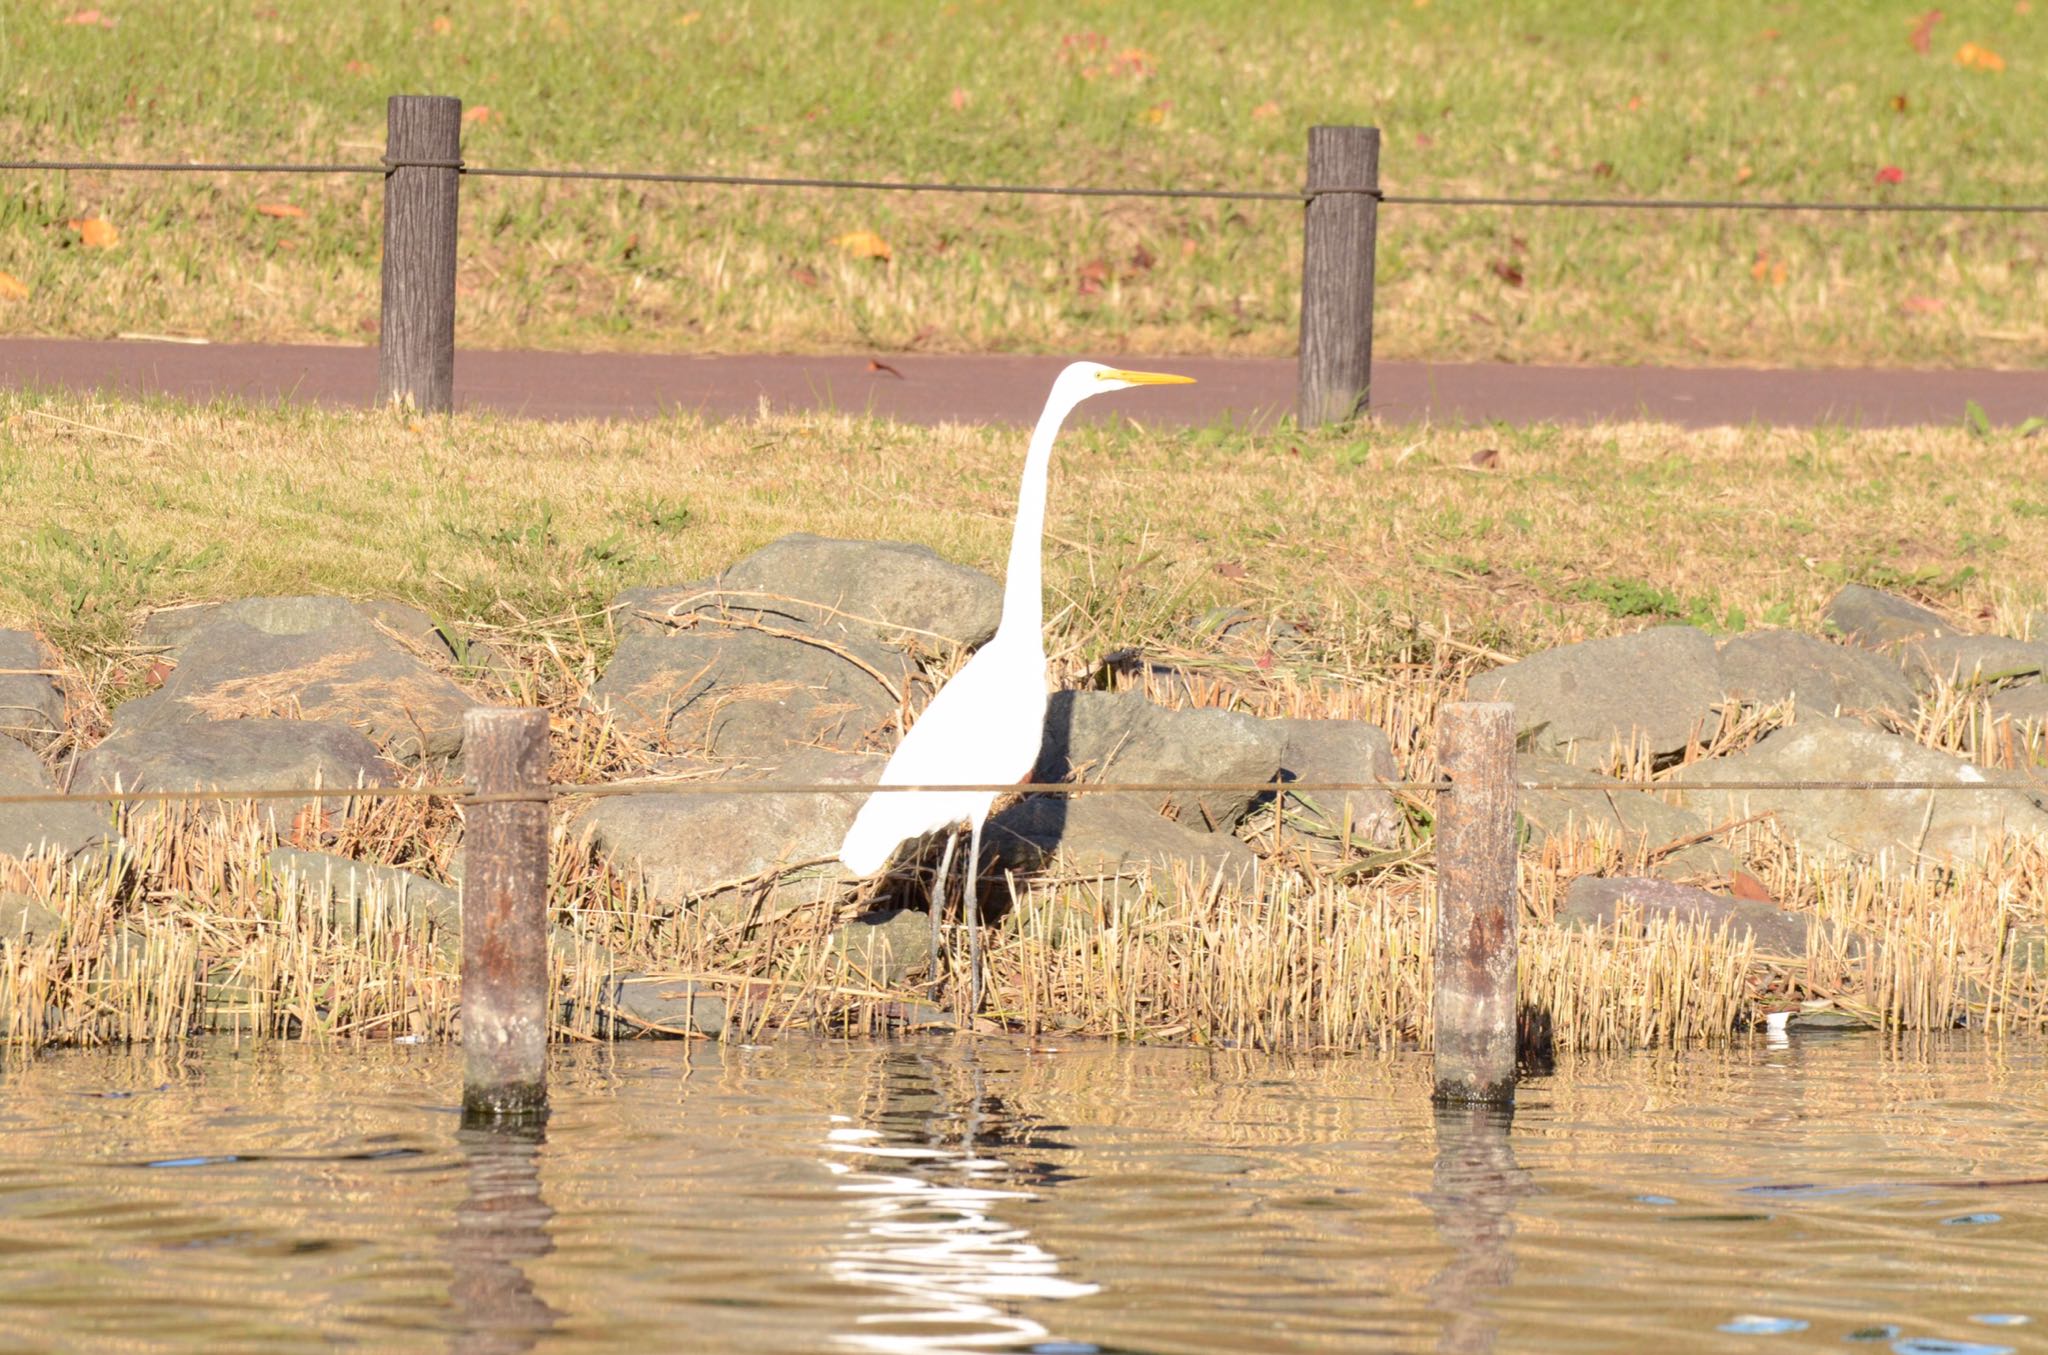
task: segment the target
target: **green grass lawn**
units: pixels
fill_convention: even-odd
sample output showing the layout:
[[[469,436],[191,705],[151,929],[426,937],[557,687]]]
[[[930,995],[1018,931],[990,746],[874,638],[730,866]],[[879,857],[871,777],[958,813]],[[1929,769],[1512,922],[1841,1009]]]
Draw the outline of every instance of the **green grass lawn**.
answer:
[[[302,0],[104,0],[100,23],[66,23],[84,0],[28,0],[0,16],[0,136],[10,155],[374,161],[382,149],[384,96],[397,91],[457,93],[471,108],[464,153],[476,164],[660,168],[708,172],[1296,188],[1308,125],[1371,122],[1386,130],[1382,180],[1389,192],[2010,201],[2048,199],[2039,135],[2048,53],[2048,2],[2023,0],[1952,6],[1918,53],[1909,39],[1924,8],[1839,1],[1766,6],[1307,2],[1288,5],[832,0],[687,5],[491,0],[455,6]],[[465,183],[459,333],[467,345],[718,351],[868,349],[1292,352],[1301,212],[1294,204],[1023,200],[469,180]],[[2039,217],[1653,214],[1389,206],[1383,213],[1379,337],[1385,356],[1575,361],[2038,366],[2048,361],[2048,236]],[[362,343],[376,330],[380,192],[376,179],[0,173],[1,332],[93,336],[138,332]],[[889,243],[889,261],[853,257],[833,242],[864,230]],[[71,221],[110,222],[119,239],[92,248]]]
[[[1970,628],[2018,634],[2048,597],[2048,502],[2033,463],[2038,440],[1954,430],[1693,430],[1637,425],[1453,430],[1390,426],[1302,434],[1081,425],[1064,434],[1054,464],[1046,558],[1055,647],[1085,667],[1120,645],[1188,642],[1182,621],[1223,603],[1303,623],[1355,670],[1440,641],[1503,655],[1675,618],[1723,631],[1770,624],[1816,629],[1827,598],[1852,579],[1909,591],[1949,610]],[[1014,429],[910,426],[833,417],[546,424],[484,415],[414,420],[393,413],[0,396],[0,589],[0,624],[39,627],[84,665],[121,649],[141,608],[192,599],[312,592],[407,598],[447,619],[602,636],[601,605],[624,586],[702,578],[785,531],[904,539],[999,574],[1008,545],[1024,436]]]

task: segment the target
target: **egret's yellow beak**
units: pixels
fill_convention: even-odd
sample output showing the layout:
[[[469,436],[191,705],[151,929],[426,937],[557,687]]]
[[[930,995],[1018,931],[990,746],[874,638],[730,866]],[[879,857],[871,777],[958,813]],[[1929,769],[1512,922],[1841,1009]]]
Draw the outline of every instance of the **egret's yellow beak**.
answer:
[[[1181,375],[1122,370],[1105,370],[1097,373],[1097,379],[1106,380],[1113,380],[1142,385],[1157,384],[1193,384],[1194,378]]]

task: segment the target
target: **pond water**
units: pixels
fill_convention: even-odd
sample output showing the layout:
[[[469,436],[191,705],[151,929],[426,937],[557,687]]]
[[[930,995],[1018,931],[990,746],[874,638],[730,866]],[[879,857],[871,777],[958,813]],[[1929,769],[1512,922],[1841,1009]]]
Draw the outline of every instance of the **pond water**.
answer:
[[[652,1044],[558,1050],[552,1118],[541,1139],[463,1132],[453,1105],[460,1054],[445,1048],[198,1045],[176,1054],[54,1053],[0,1073],[0,1349],[604,1351],[1786,1351],[1990,1352],[2048,1347],[2048,1073],[2044,1046],[1939,1042],[1902,1049],[1860,1036],[1575,1062],[1526,1085],[1511,1129],[1486,1115],[1432,1115],[1424,1059],[1321,1059],[963,1038],[854,1043],[792,1038],[764,1047]]]

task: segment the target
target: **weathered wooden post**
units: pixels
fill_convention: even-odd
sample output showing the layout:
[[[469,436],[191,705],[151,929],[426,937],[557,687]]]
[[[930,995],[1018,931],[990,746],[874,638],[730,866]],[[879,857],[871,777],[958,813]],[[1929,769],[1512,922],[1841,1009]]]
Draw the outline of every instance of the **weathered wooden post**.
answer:
[[[1517,983],[1518,916],[1514,714],[1511,704],[1457,703],[1444,707],[1439,730],[1439,762],[1450,784],[1438,794],[1435,825],[1438,895],[1434,964],[1434,1059],[1436,1100],[1447,1102],[1512,1103],[1516,1072],[1518,996]]]
[[[1317,126],[1310,129],[1308,143],[1297,418],[1303,428],[1349,420],[1366,410],[1370,401],[1380,131],[1372,126]]]
[[[548,719],[544,709],[474,709],[466,715],[462,754],[476,800],[466,808],[462,910],[462,1036],[465,1054],[464,1116],[467,1122],[497,1123],[538,1120],[546,1114],[545,1066],[549,1032],[547,951],[548,803]]]
[[[460,168],[461,100],[450,96],[394,95],[388,103],[378,403],[403,403],[424,412],[450,412],[453,407],[455,285]]]

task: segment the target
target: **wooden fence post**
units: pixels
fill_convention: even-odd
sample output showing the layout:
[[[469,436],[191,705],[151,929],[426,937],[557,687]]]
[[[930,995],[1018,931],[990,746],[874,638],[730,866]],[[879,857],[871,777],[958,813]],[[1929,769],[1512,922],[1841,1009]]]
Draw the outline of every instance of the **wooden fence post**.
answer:
[[[1317,126],[1310,129],[1308,143],[1297,418],[1303,428],[1347,421],[1368,409],[1370,399],[1380,131],[1372,126]]]
[[[1517,982],[1518,921],[1514,711],[1505,703],[1453,703],[1444,708],[1439,730],[1439,762],[1450,784],[1438,794],[1435,824],[1438,897],[1434,961],[1434,1048],[1435,1096],[1439,1101],[1512,1103],[1516,1073],[1518,997]]]
[[[543,1118],[546,1112],[545,1072],[548,1035],[548,719],[545,710],[492,708],[467,712],[462,753],[468,777],[480,801],[466,809],[462,911],[462,1037],[465,1055],[464,1119],[498,1123]]]
[[[450,412],[453,407],[455,284],[460,170],[461,99],[447,96],[394,95],[388,104],[378,404],[403,403],[423,412]]]

